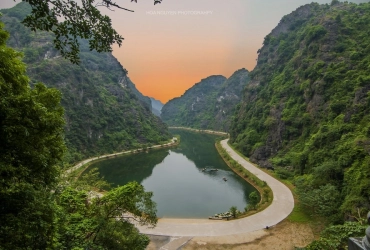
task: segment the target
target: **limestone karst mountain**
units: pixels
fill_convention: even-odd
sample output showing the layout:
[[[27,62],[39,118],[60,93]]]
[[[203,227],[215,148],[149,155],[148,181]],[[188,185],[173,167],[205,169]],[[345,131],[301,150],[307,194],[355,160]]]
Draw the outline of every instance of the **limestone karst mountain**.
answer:
[[[194,86],[185,92],[181,97],[173,99],[164,105],[161,116],[164,121],[171,126],[183,126],[204,129],[210,129],[224,131],[228,131],[231,121],[231,117],[234,113],[235,106],[240,102],[242,90],[247,84],[249,80],[249,72],[245,69],[241,69],[237,71],[228,79],[223,76],[211,76],[194,85]]]
[[[149,98],[142,95],[128,77],[127,72],[111,53],[99,53],[88,50],[87,41],[81,40],[81,63],[77,66],[59,56],[58,52],[53,48],[52,35],[45,32],[32,32],[19,23],[30,10],[29,4],[22,2],[13,8],[1,11],[3,15],[0,20],[5,23],[5,29],[10,32],[10,38],[8,44],[12,47],[24,53],[24,61],[27,65],[27,73],[33,83],[40,81],[50,87],[55,87],[62,92],[62,104],[65,109],[65,135],[69,153],[69,161],[75,161],[88,156],[136,147],[142,144],[155,144],[169,138],[167,127],[160,119],[151,113],[151,102]]]
[[[317,203],[307,197],[319,199],[328,210],[314,210],[332,221],[337,221],[359,208],[369,208],[370,186],[369,164],[370,160],[370,82],[369,66],[370,58],[370,3],[355,4],[346,2],[332,1],[332,4],[320,5],[316,3],[305,5],[281,19],[280,23],[265,38],[263,47],[259,51],[257,67],[250,73],[251,80],[243,92],[243,100],[238,106],[230,131],[231,143],[252,161],[264,167],[274,167],[284,179],[295,176],[298,191],[303,193],[300,200],[310,207]],[[323,197],[334,197],[331,203]]]

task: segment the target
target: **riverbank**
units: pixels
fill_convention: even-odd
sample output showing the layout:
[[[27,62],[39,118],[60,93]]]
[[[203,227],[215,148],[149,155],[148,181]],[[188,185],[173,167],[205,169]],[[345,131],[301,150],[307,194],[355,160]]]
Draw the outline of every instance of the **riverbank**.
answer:
[[[219,131],[205,130],[197,129],[182,127],[169,127],[169,129],[179,129],[191,131],[202,133],[214,134],[219,135],[229,136],[229,134],[225,132]]]
[[[160,219],[156,227],[154,228],[147,228],[138,225],[140,232],[147,234],[177,237],[188,236],[221,236],[243,234],[259,230],[263,230],[267,226],[271,227],[277,224],[283,220],[292,212],[294,205],[294,200],[291,191],[285,185],[245,160],[240,156],[227,144],[228,139],[220,141],[222,146],[232,158],[254,175],[261,180],[266,182],[273,192],[273,200],[270,206],[260,212],[238,220],[226,221],[213,221],[178,219]]]
[[[262,181],[257,178],[250,172],[230,157],[226,150],[221,146],[220,142],[216,142],[215,146],[218,152],[228,166],[232,170],[247,182],[251,184],[260,194],[260,200],[258,204],[255,208],[248,211],[242,211],[238,218],[242,218],[259,212],[263,210],[268,207],[271,203],[273,199],[273,193],[271,189],[266,182]]]
[[[173,137],[169,143],[161,144],[148,147],[119,152],[111,154],[108,154],[100,156],[90,158],[82,161],[72,167],[64,173],[69,174],[73,172],[90,163],[104,159],[108,159],[122,155],[126,155],[134,153],[144,152],[147,150],[151,149],[155,149],[167,147],[170,147],[178,144],[178,139],[179,138]]]

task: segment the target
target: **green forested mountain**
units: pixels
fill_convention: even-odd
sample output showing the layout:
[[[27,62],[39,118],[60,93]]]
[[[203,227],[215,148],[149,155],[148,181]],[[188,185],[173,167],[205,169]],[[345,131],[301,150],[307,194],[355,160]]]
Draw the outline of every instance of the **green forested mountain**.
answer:
[[[58,52],[53,48],[53,36],[45,32],[31,32],[19,22],[31,11],[29,5],[23,2],[13,8],[1,11],[3,15],[0,20],[5,23],[5,28],[10,34],[8,45],[24,53],[24,61],[28,64],[27,73],[30,77],[33,84],[40,81],[51,87],[59,89],[62,93],[62,104],[65,109],[65,118],[66,122],[65,131],[66,143],[69,150],[69,161],[74,161],[92,155],[121,150],[138,146],[140,144],[158,143],[169,138],[169,134],[166,125],[151,113],[151,103],[149,98],[142,95],[135,87],[128,77],[127,72],[110,53],[99,53],[88,50],[88,41],[81,41],[81,63],[77,66],[59,56]]]
[[[173,99],[164,105],[161,116],[164,122],[165,122],[171,126],[181,126],[204,129],[208,129],[224,131],[228,131],[230,124],[230,118],[234,112],[235,105],[240,101],[242,91],[249,80],[249,72],[245,69],[241,69],[237,71],[228,79],[222,76],[211,76],[194,85],[194,86],[185,92],[185,94],[178,98]]]
[[[313,212],[335,221],[347,218],[352,213],[357,213],[357,208],[366,212],[370,207],[370,61],[370,3],[356,4],[333,1],[331,5],[321,5],[313,3],[303,6],[283,18],[275,29],[265,37],[264,44],[260,50],[256,68],[250,73],[251,81],[244,91],[242,101],[238,106],[230,131],[232,144],[254,162],[266,167],[272,166],[280,168],[286,177],[296,175],[295,182],[303,204],[311,208]]]

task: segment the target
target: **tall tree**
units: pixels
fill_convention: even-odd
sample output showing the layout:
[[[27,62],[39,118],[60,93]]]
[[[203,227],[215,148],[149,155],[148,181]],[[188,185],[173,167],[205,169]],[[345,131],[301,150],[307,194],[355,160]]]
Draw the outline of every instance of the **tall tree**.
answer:
[[[88,39],[90,48],[99,52],[108,52],[112,51],[111,45],[115,43],[121,46],[123,39],[112,27],[111,19],[107,15],[102,15],[98,8],[100,6],[110,9],[114,8],[129,11],[133,11],[123,7],[112,0],[81,0],[79,5],[78,1],[70,0],[21,0],[29,3],[32,8],[32,13],[24,19],[23,23],[28,27],[35,31],[37,30],[50,31],[56,35],[54,42],[55,48],[59,50],[64,57],[75,63],[79,63],[79,47],[78,38]],[[162,0],[154,0],[154,5],[162,2]],[[131,0],[131,2],[137,2],[137,0]]]
[[[50,200],[52,195],[51,191],[55,185],[59,173],[57,163],[61,158],[65,149],[63,137],[64,125],[63,109],[60,104],[60,92],[54,89],[48,89],[40,82],[30,89],[28,78],[25,74],[25,67],[21,60],[21,54],[6,46],[5,42],[9,35],[2,29],[4,24],[0,23],[0,181],[0,245],[7,249],[14,249],[31,246],[35,249],[42,249],[51,243],[53,231],[53,204]]]
[[[62,189],[58,196],[57,207],[58,205],[58,220],[55,240],[57,249],[63,249],[145,249],[149,242],[148,236],[140,234],[138,230],[132,223],[136,221],[143,225],[153,226],[157,223],[156,212],[156,204],[151,200],[152,192],[145,192],[143,186],[133,182],[111,190],[102,197],[92,198],[86,190],[79,190],[70,186]],[[79,189],[79,184],[76,185]]]
[[[59,169],[58,164],[61,160],[65,150],[64,139],[64,113],[60,101],[61,95],[58,90],[48,88],[39,83],[31,88],[29,84],[29,79],[25,74],[25,66],[21,61],[22,54],[6,46],[6,41],[9,34],[2,29],[4,24],[0,23],[0,222],[0,249],[134,249],[145,249],[149,242],[149,238],[139,233],[132,222],[136,221],[143,225],[153,226],[157,223],[156,212],[156,205],[151,199],[152,193],[146,192],[142,186],[137,183],[130,183],[124,186],[109,191],[104,197],[96,198],[89,196],[90,187],[87,183],[101,183],[96,174],[85,183],[73,183],[64,180],[59,182]]]

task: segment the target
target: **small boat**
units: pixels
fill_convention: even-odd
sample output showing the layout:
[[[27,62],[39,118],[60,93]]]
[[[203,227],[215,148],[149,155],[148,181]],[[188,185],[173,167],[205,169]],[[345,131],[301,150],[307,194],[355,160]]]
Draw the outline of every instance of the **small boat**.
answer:
[[[218,169],[211,169],[208,171],[218,171]]]
[[[224,176],[223,179],[226,183],[227,179],[226,176],[225,178]]]

